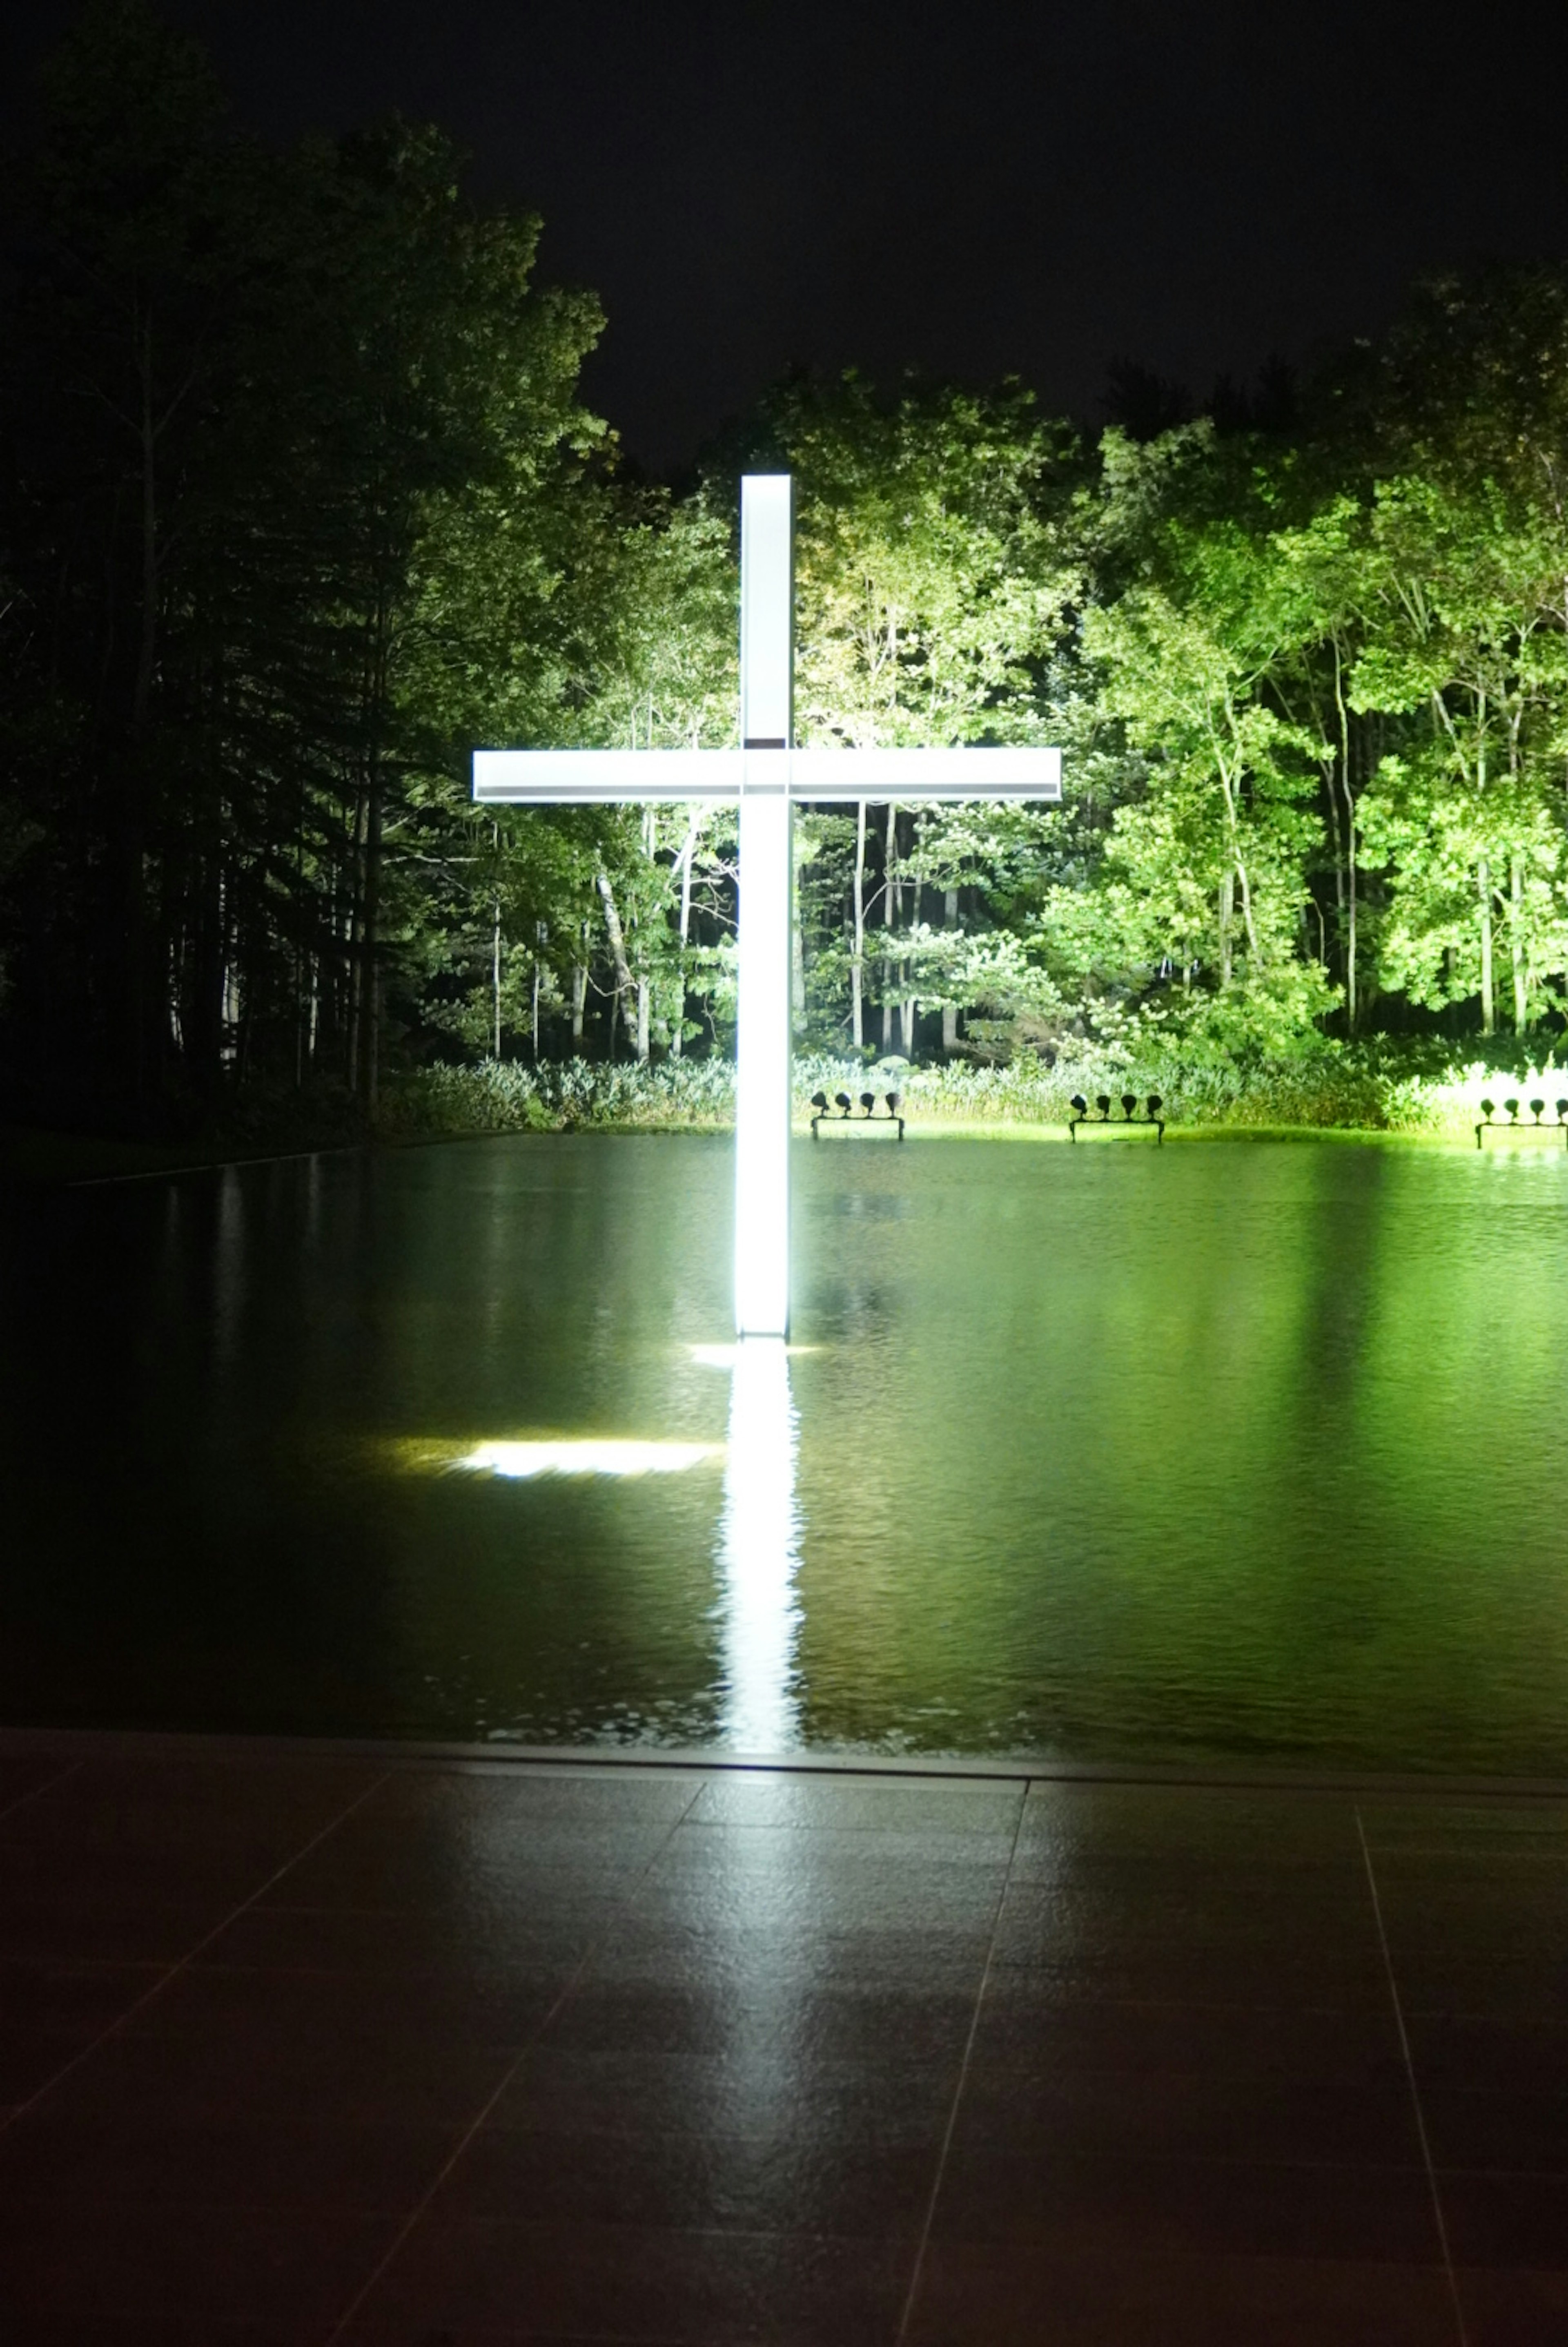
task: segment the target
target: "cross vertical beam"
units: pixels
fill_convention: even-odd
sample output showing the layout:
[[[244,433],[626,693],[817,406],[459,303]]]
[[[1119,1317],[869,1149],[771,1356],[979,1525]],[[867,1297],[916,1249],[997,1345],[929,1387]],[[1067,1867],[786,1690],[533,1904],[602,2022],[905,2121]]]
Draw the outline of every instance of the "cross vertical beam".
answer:
[[[740,712],[743,754],[739,799],[739,879],[735,1234],[735,1307],[738,1336],[782,1338],[788,1335],[789,1301],[789,1177],[793,864],[789,760],[793,733],[793,487],[789,475],[752,475],[741,480]]]
[[[789,1297],[789,1157],[793,901],[792,804],[963,800],[1060,801],[1060,752],[1051,747],[796,750],[793,745],[792,484],[788,475],[745,476],[741,485],[741,747],[719,749],[474,751],[473,794],[478,803],[598,805],[713,802],[738,805],[740,839],[735,1249],[736,1327],[739,1337],[781,1340],[788,1335]]]

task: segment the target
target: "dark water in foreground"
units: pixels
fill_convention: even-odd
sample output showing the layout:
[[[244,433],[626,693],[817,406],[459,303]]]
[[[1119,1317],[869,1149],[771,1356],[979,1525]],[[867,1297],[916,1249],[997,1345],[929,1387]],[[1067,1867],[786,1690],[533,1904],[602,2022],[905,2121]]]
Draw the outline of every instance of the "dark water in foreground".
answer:
[[[1481,1155],[1310,1143],[1064,1146],[962,1141],[797,1144],[796,1340],[790,1358],[727,1358],[729,1145],[704,1137],[543,1136],[295,1163],[0,1205],[0,1717],[554,1740],[596,1738],[1289,1761],[1568,1773],[1568,1165],[1547,1149]]]

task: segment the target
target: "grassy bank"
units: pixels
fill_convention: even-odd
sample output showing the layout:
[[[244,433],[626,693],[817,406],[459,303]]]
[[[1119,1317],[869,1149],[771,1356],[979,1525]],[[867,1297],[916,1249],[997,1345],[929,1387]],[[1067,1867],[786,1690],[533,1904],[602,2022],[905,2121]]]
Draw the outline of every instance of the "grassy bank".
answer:
[[[1558,1097],[1568,1098],[1568,1069],[1498,1052],[1490,1063],[1438,1052],[1369,1047],[1328,1049],[1308,1060],[1278,1066],[1112,1064],[1106,1060],[1022,1060],[1000,1068],[954,1063],[911,1069],[900,1059],[871,1064],[802,1054],[795,1067],[796,1114],[807,1117],[812,1092],[899,1092],[912,1122],[960,1133],[1065,1127],[1074,1096],[1160,1095],[1166,1118],[1177,1128],[1247,1133],[1332,1131],[1468,1138],[1485,1099],[1543,1099],[1552,1120]],[[574,1062],[534,1068],[514,1061],[427,1070],[402,1081],[384,1104],[379,1128],[387,1139],[471,1132],[591,1128],[675,1130],[722,1128],[733,1118],[733,1069],[727,1061],[666,1061],[647,1068]]]
[[[809,1118],[812,1092],[899,1092],[915,1132],[1034,1139],[1064,1134],[1073,1098],[1157,1093],[1175,1134],[1303,1136],[1322,1133],[1469,1140],[1483,1101],[1544,1101],[1549,1122],[1568,1093],[1568,1068],[1498,1045],[1488,1061],[1438,1048],[1329,1045],[1308,1058],[1277,1066],[1112,1063],[1108,1056],[989,1067],[959,1062],[911,1069],[900,1059],[871,1063],[803,1054],[795,1064],[797,1117]],[[432,1067],[393,1079],[369,1121],[341,1095],[252,1101],[207,1134],[166,1141],[103,1137],[0,1124],[0,1180],[50,1184],[112,1179],[364,1143],[406,1144],[498,1132],[590,1130],[721,1131],[733,1121],[734,1070],[728,1061],[705,1060],[632,1063],[484,1061],[470,1067]]]

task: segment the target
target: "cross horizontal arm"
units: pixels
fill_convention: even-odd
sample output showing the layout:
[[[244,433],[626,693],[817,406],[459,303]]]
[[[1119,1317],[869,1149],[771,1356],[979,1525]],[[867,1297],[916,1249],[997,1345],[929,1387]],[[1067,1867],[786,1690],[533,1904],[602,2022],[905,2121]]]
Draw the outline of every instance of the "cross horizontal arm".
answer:
[[[543,751],[475,751],[472,794],[481,803],[606,805],[738,799],[745,753],[738,750]]]
[[[1061,800],[1060,751],[1054,748],[961,748],[956,749],[558,751],[478,751],[473,757],[473,797],[485,804],[616,805],[633,803],[738,802],[743,792],[788,796],[794,803],[911,803],[928,800]]]
[[[794,801],[810,803],[876,802],[906,804],[933,799],[1013,799],[1055,801],[1061,799],[1060,753],[1056,748],[942,748],[834,750],[795,750],[789,753],[789,794]]]

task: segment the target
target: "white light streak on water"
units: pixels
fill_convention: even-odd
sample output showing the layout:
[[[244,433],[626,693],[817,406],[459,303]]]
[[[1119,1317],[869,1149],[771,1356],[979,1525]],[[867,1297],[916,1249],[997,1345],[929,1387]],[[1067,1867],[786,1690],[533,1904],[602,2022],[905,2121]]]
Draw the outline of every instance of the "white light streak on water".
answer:
[[[718,1455],[719,1445],[589,1439],[582,1440],[521,1441],[494,1440],[481,1443],[452,1462],[458,1469],[520,1480],[549,1476],[589,1476],[634,1477],[682,1472]]]
[[[720,1727],[730,1747],[759,1755],[784,1751],[799,1742],[796,1650],[801,1615],[795,1587],[802,1522],[795,1492],[799,1422],[790,1389],[787,1349],[781,1338],[750,1337],[734,1348],[728,1440],[718,1553],[722,1579],[724,1692]]]

